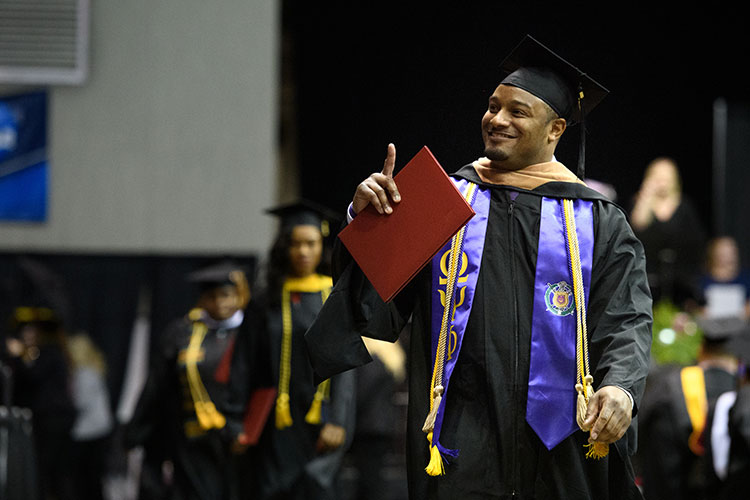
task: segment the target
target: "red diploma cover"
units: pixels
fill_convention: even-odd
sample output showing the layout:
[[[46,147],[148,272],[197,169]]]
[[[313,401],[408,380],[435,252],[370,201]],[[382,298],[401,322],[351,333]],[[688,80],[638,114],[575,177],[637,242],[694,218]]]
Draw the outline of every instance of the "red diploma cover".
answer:
[[[392,214],[382,215],[370,204],[363,210],[339,233],[339,237],[384,302],[388,302],[408,283],[474,214],[473,209],[442,168],[426,145],[393,177],[401,196],[401,202],[392,204]]]
[[[277,391],[276,387],[263,387],[255,390],[251,395],[243,421],[243,437],[240,444],[251,446],[257,444],[268,417],[275,405]]]

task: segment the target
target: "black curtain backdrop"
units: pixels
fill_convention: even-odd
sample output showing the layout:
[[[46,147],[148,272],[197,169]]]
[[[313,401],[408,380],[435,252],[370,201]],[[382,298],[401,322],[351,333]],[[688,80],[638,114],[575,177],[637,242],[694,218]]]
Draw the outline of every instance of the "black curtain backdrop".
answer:
[[[617,3],[595,7],[585,2],[469,2],[441,5],[424,2],[383,1],[355,5],[342,2],[317,3],[286,1],[283,15],[291,41],[297,92],[298,155],[304,196],[344,211],[358,183],[382,165],[388,141],[397,146],[397,169],[426,144],[449,173],[483,154],[479,123],[489,96],[500,81],[499,64],[527,32],[606,86],[611,93],[587,120],[587,176],[615,185],[621,205],[628,207],[648,161],[664,154],[676,158],[684,178],[685,192],[695,200],[708,228],[711,221],[711,172],[712,102],[718,97],[747,98],[738,71],[739,55],[745,53],[749,45],[736,15],[727,11],[691,8],[682,3],[677,11],[645,4]],[[558,150],[557,159],[576,168],[578,129],[570,128]]]
[[[717,195],[716,206],[719,210],[721,220],[716,222],[718,235],[729,235],[736,239],[741,249],[741,261],[746,267],[750,267],[750,199],[748,195],[750,191],[750,148],[750,103],[731,101],[726,103],[727,119],[725,189]]]

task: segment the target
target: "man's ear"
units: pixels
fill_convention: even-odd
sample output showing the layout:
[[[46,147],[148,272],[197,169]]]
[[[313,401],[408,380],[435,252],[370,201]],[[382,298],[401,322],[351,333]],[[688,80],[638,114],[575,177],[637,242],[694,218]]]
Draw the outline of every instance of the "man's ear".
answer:
[[[567,123],[565,119],[561,118],[556,118],[551,120],[549,124],[549,132],[548,137],[550,142],[557,142],[560,138],[566,129]]]

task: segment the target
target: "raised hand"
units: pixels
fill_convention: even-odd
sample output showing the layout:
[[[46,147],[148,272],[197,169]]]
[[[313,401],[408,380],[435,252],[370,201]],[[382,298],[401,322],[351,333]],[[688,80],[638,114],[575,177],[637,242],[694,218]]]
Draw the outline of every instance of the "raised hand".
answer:
[[[393,179],[393,173],[395,165],[396,153],[394,144],[389,144],[387,150],[387,154],[382,171],[373,173],[361,183],[357,187],[352,203],[352,207],[355,213],[358,213],[368,205],[372,204],[380,214],[388,214],[392,213],[391,201],[397,204],[401,199],[396,184]]]

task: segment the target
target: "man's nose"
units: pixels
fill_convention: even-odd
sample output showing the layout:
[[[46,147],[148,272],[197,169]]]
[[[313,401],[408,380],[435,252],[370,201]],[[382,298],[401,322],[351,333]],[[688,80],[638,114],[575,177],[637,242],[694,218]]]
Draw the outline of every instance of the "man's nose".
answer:
[[[509,114],[505,111],[501,109],[496,113],[492,117],[490,121],[491,126],[495,127],[496,126],[503,127],[509,125]]]

